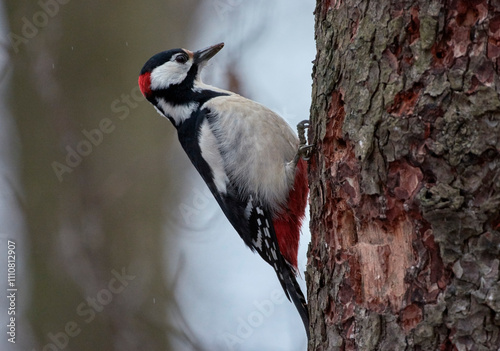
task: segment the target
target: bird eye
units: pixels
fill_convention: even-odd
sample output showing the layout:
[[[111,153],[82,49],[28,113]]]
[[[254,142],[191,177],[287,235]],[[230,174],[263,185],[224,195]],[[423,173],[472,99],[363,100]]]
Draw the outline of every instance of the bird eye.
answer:
[[[189,60],[188,59],[187,55],[181,54],[175,57],[176,62],[184,64],[185,63]]]

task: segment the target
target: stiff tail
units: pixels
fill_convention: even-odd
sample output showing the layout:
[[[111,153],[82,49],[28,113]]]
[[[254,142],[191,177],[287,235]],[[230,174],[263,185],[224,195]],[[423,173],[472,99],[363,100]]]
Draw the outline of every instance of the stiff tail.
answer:
[[[289,300],[293,302],[303,322],[306,332],[308,340],[310,339],[309,324],[309,316],[307,304],[305,298],[297,281],[290,267],[287,267],[283,275],[284,285],[282,281],[282,283],[285,293]]]

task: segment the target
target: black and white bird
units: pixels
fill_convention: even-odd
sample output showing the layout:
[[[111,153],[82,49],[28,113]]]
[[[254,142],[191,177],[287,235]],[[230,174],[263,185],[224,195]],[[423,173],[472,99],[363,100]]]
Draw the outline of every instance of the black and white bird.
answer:
[[[154,106],[161,115],[169,119],[177,130],[180,143],[193,164],[208,186],[227,218],[248,247],[259,254],[275,271],[287,297],[293,301],[300,315],[309,337],[309,320],[306,302],[295,277],[297,273],[297,257],[301,224],[304,217],[308,193],[306,166],[303,156],[307,146],[302,146],[296,134],[280,116],[262,105],[232,92],[204,84],[199,76],[208,60],[221,50],[225,44],[221,43],[196,52],[178,48],[158,53],[149,59],[140,72],[139,85],[143,94]]]

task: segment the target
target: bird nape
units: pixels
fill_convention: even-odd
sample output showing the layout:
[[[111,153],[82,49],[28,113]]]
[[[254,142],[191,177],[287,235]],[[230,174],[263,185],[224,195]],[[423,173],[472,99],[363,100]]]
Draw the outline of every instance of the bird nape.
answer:
[[[207,61],[223,48],[225,44],[221,43],[195,52],[180,48],[168,50],[152,56],[142,68],[139,78],[139,85],[143,94],[161,115],[169,119],[177,130],[179,141],[192,163],[204,180],[229,221],[249,248],[260,255],[274,269],[288,299],[294,303],[301,317],[309,338],[309,319],[306,301],[296,279],[298,250],[301,224],[305,214],[308,192],[305,155],[310,151],[303,136],[300,140],[284,119],[263,105],[231,92],[205,84],[201,81],[200,74]]]

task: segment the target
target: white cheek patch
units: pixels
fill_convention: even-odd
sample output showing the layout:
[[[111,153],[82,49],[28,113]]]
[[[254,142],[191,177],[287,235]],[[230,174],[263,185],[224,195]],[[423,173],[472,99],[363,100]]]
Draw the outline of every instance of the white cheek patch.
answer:
[[[151,90],[155,90],[167,88],[171,85],[179,84],[185,79],[192,65],[192,59],[183,64],[179,63],[175,61],[171,61],[167,62],[162,65],[155,68],[151,73]]]
[[[225,194],[226,192],[226,186],[229,181],[224,166],[224,162],[219,150],[217,140],[212,131],[207,120],[204,120],[200,129],[200,135],[199,142],[202,156],[212,170],[215,185],[220,193]]]

